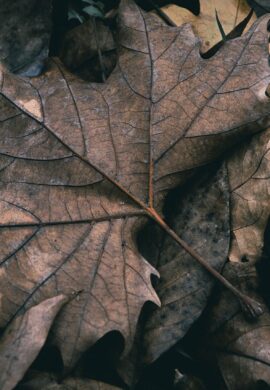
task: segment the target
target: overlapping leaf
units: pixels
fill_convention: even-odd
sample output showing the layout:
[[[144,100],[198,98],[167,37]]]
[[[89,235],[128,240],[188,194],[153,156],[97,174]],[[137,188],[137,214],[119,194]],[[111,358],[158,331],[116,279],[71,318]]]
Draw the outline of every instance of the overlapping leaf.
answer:
[[[66,378],[62,381],[57,380],[53,375],[49,375],[45,373],[36,373],[32,378],[23,385],[23,388],[26,388],[28,390],[38,390],[42,389],[43,390],[122,390],[121,388],[108,384],[98,381],[82,378],[70,377]]]
[[[10,326],[6,330],[0,342],[0,384],[2,390],[12,390],[23,377],[29,367],[37,356],[45,342],[54,319],[64,304],[68,301],[68,296],[60,295],[46,300],[28,310],[24,315],[18,316]]]
[[[170,29],[143,12],[131,1],[123,0],[120,9],[119,25],[120,49],[117,67],[105,84],[88,84],[68,73],[58,61],[52,61],[47,73],[30,81],[17,78],[1,70],[1,117],[0,156],[1,268],[0,280],[1,302],[1,326],[5,326],[18,314],[44,299],[63,293],[80,292],[77,298],[68,304],[61,313],[54,327],[54,343],[60,347],[66,368],[72,366],[83,351],[110,330],[120,330],[126,341],[126,351],[131,344],[138,316],[144,302],[148,300],[158,303],[158,299],[151,285],[150,275],[157,272],[139,255],[136,245],[136,233],[148,214],[157,221],[162,221],[157,213],[168,190],[184,182],[195,168],[214,159],[246,135],[268,126],[270,103],[265,93],[270,77],[267,50],[266,17],[262,19],[243,37],[228,43],[212,59],[204,60],[199,55],[199,43],[189,26]]]
[[[0,18],[1,24],[0,47],[0,60],[13,72],[29,76],[35,76],[40,74],[44,67],[44,60],[48,57],[50,36],[52,28],[51,18],[52,8],[52,1],[48,0],[22,0],[9,2],[1,1],[1,13]]]
[[[230,157],[228,164],[232,202],[231,218],[232,220],[232,240],[230,254],[230,261],[256,261],[261,257],[264,240],[264,233],[270,215],[269,178],[269,145],[270,129],[253,137],[252,141],[245,144]]]
[[[199,37],[202,39],[202,51],[205,52],[221,40],[222,36],[217,21],[216,13],[217,13],[225,33],[226,34],[230,33],[236,25],[237,25],[248,15],[250,8],[245,0],[231,0],[227,1],[201,0],[201,10],[200,15],[196,16],[187,10],[173,5],[164,7],[164,12],[178,25],[185,23],[191,23]],[[246,28],[248,29],[256,19],[254,15]]]

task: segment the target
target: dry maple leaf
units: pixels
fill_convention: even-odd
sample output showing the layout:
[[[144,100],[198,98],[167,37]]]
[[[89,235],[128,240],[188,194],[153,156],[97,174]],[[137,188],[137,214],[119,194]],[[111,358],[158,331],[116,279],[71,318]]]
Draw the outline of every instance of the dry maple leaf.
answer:
[[[246,2],[246,0],[230,0],[225,1],[205,0],[201,0],[201,13],[197,16],[185,9],[172,5],[163,8],[164,11],[177,26],[187,22],[191,23],[195,31],[202,40],[202,51],[205,52],[208,50],[222,39],[221,33],[217,24],[216,11],[226,34],[230,33],[237,24],[239,23],[248,15],[250,8]],[[255,14],[248,24],[246,31],[256,19]]]
[[[232,207],[231,213],[232,233],[231,249],[229,257],[231,261],[250,261],[254,262],[261,258],[264,241],[264,234],[270,214],[270,206],[269,187],[270,179],[269,175],[270,161],[269,162],[270,128],[268,130],[253,137],[251,141],[246,143],[229,158],[228,163],[228,167],[231,191]]]
[[[180,239],[166,224],[158,213],[168,190],[184,182],[195,168],[214,159],[244,136],[269,125],[270,102],[265,93],[270,77],[268,62],[266,25],[268,18],[261,19],[245,36],[227,43],[212,59],[204,60],[199,55],[199,42],[188,25],[177,28],[169,28],[159,24],[156,19],[144,13],[132,1],[122,0],[119,12],[119,59],[115,70],[105,84],[85,83],[66,71],[59,62],[53,61],[44,75],[30,80],[16,77],[1,70],[1,105],[0,170],[1,254],[0,289],[1,293],[1,327],[5,326],[18,314],[46,298],[81,290],[77,298],[67,304],[58,317],[53,330],[54,342],[60,349],[66,367],[71,367],[83,352],[107,332],[117,329],[124,335],[127,351],[131,345],[138,316],[145,301],[159,302],[150,282],[150,275],[157,273],[139,254],[136,244],[136,232],[148,215],[232,290],[231,285]],[[235,288],[234,293],[242,296]]]

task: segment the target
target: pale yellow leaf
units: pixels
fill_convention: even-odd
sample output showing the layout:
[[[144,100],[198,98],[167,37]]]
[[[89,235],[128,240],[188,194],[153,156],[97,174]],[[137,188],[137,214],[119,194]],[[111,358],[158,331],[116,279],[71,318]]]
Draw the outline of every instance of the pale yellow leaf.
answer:
[[[219,0],[201,0],[201,11],[199,16],[195,16],[187,9],[174,5],[170,5],[163,8],[163,10],[175,24],[179,26],[185,23],[191,23],[196,33],[202,39],[202,52],[206,52],[210,48],[222,39],[217,23],[215,11],[217,12],[225,33],[227,34],[248,15],[250,8],[245,0],[229,0],[225,1]],[[250,27],[256,19],[255,13],[251,19],[246,29]]]

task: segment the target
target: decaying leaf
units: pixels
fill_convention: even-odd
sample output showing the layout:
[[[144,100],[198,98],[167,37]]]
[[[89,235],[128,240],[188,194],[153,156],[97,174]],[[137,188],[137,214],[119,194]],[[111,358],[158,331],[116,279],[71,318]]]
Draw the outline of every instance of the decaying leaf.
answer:
[[[210,319],[214,344],[217,350],[217,355],[219,366],[227,386],[228,390],[249,389],[256,389],[257,384],[261,381],[270,385],[270,358],[269,354],[270,336],[270,316],[269,311],[266,307],[264,313],[256,322],[247,322],[240,311],[238,305],[228,307],[230,301],[235,299],[231,295],[224,291],[218,306],[215,307]],[[256,292],[258,282],[255,268],[247,264],[235,263],[231,263],[226,266],[225,273],[229,280],[237,281],[252,296],[257,299],[260,299]]]
[[[12,72],[29,76],[36,76],[42,71],[44,66],[43,61],[48,56],[49,48],[49,42],[51,30],[51,0],[21,0],[19,1],[1,1],[1,8],[0,21],[1,25],[0,46],[0,61],[4,63]]]
[[[213,280],[207,272],[188,254],[183,249],[179,249],[175,242],[166,236],[164,241],[159,240],[162,244],[160,248],[155,255],[156,259],[153,263],[160,273],[161,277],[156,289],[161,300],[162,306],[153,312],[146,324],[145,334],[146,352],[146,361],[153,361],[183,337],[193,323],[201,314],[205,307],[213,285]],[[214,176],[204,175],[195,184],[183,187],[182,196],[178,197],[177,204],[170,224],[180,236],[203,256],[207,256],[209,262],[216,270],[221,270],[227,258],[230,239],[229,214],[229,194],[226,169],[223,165]]]
[[[32,307],[24,314],[16,318],[7,328],[0,342],[0,388],[3,390],[12,390],[19,381],[20,381],[31,364],[37,356],[45,342],[49,331],[56,316],[65,303],[68,301],[68,297],[64,295],[60,295],[41,302],[37,305]]]
[[[121,390],[120,388],[115,386],[98,381],[85,378],[73,377],[68,377],[62,380],[57,379],[55,375],[51,373],[41,372],[32,372],[29,379],[24,382],[21,382],[17,390]]]
[[[262,253],[265,229],[270,215],[270,197],[269,193],[270,185],[270,160],[269,146],[270,144],[270,128],[268,130],[259,134],[254,136],[251,140],[236,150],[234,154],[228,159],[228,166],[232,203],[231,215],[232,227],[232,240],[230,253],[229,257],[231,261],[249,261],[254,262],[258,260]]]
[[[248,15],[250,8],[245,0],[231,0],[227,1],[205,0],[201,0],[201,11],[199,16],[194,15],[188,10],[172,5],[163,8],[163,11],[179,26],[185,23],[191,23],[196,33],[202,40],[202,52],[206,52],[208,50],[222,39],[222,37],[217,23],[216,14],[217,13],[225,33],[227,34],[231,32],[236,25],[238,24]],[[254,15],[248,24],[247,29],[253,24],[256,18]]]
[[[57,380],[52,374],[42,373],[37,373],[28,381],[22,383],[18,390],[121,390],[120,388],[115,386],[98,381],[88,379],[84,378],[68,377],[62,381]]]
[[[270,102],[265,93],[270,77],[268,62],[266,25],[269,17],[261,18],[245,36],[229,42],[211,59],[205,60],[200,57],[198,41],[189,25],[172,29],[159,24],[156,19],[142,12],[132,1],[122,0],[119,12],[119,59],[115,70],[105,84],[84,83],[66,71],[59,61],[53,60],[46,74],[30,80],[16,77],[1,69],[1,111],[0,164],[1,259],[0,290],[2,295],[0,325],[4,326],[16,316],[42,300],[60,294],[81,293],[62,310],[53,329],[52,339],[61,351],[65,367],[73,366],[81,354],[107,332],[114,330],[121,332],[126,342],[126,353],[130,348],[141,307],[147,301],[159,302],[149,277],[157,272],[139,253],[136,244],[136,233],[149,216],[181,243],[180,239],[165,223],[159,213],[165,196],[169,189],[185,182],[194,169],[216,158],[228,148],[247,135],[269,126]]]
[[[117,387],[104,383],[98,381],[76,378],[69,378],[65,380],[60,384],[56,384],[48,385],[48,386],[43,389],[45,390],[122,390],[118,387]]]

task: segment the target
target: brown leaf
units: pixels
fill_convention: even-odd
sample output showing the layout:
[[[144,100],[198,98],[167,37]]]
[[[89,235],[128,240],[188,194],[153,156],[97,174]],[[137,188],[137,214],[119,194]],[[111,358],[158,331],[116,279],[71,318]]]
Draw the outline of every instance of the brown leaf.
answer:
[[[206,305],[213,286],[213,280],[207,272],[183,249],[179,248],[175,242],[169,237],[165,237],[160,250],[156,252],[154,264],[162,277],[156,288],[161,301],[162,306],[154,311],[146,323],[144,335],[146,354],[146,360],[152,362],[182,338],[201,314]],[[227,258],[230,239],[229,214],[229,192],[226,167],[222,166],[214,175],[202,175],[193,185],[185,186],[177,201],[172,220],[170,224],[181,237],[200,254],[206,257],[211,265],[217,270],[221,270]],[[213,173],[213,169],[209,171]]]
[[[212,336],[214,344],[217,350],[218,363],[228,389],[228,390],[249,389],[255,389],[258,381],[263,381],[270,385],[270,360],[269,353],[270,331],[270,316],[269,311],[266,307],[264,314],[255,322],[247,322],[240,311],[237,304],[233,311],[231,305],[228,309],[228,303],[235,299],[229,294],[225,290],[217,307],[216,305],[210,318],[212,330]],[[256,290],[258,282],[255,269],[248,264],[232,263],[226,266],[225,273],[229,280],[238,281],[245,290],[254,298],[259,299]]]
[[[195,31],[202,40],[202,52],[205,52],[221,40],[222,38],[216,19],[216,10],[225,33],[226,34],[230,33],[237,24],[238,24],[248,15],[250,8],[246,2],[246,0],[232,0],[226,1],[204,0],[200,0],[201,8],[200,15],[196,16],[186,9],[178,7],[175,5],[171,5],[163,8],[163,11],[179,26],[185,23],[191,23]],[[247,30],[253,24],[257,17],[253,16],[247,27]]]
[[[36,372],[32,374],[32,378],[21,384],[18,390],[121,390],[120,388],[109,384],[98,381],[85,378],[68,377],[62,381],[57,380],[54,376],[55,375],[44,372]]]
[[[1,121],[2,127],[0,140],[1,164],[0,178],[1,182],[1,259],[0,290],[2,295],[0,325],[5,326],[17,315],[46,297],[51,297],[57,294],[81,291],[80,295],[63,309],[53,330],[55,343],[60,347],[66,368],[73,366],[81,354],[107,332],[117,330],[123,334],[127,352],[131,346],[137,321],[142,305],[147,301],[159,302],[150,282],[150,275],[158,273],[139,254],[136,244],[136,232],[149,216],[179,242],[179,238],[168,227],[158,213],[162,207],[162,201],[168,190],[184,182],[194,169],[216,158],[228,148],[248,134],[268,127],[270,102],[264,93],[270,77],[268,62],[266,25],[268,18],[263,18],[243,37],[229,42],[210,60],[200,58],[198,41],[188,25],[173,29],[158,24],[156,19],[144,13],[131,1],[123,0],[120,7],[119,24],[120,53],[116,69],[104,85],[85,83],[68,73],[58,61],[53,61],[46,74],[30,80],[16,77],[1,70]]]
[[[112,385],[92,380],[76,378],[69,378],[65,380],[60,384],[56,384],[47,386],[44,390],[122,390],[118,387],[112,386]]]
[[[56,316],[68,299],[66,295],[60,295],[44,301],[26,311],[26,313],[16,318],[7,328],[0,342],[0,388],[3,390],[12,390],[15,386],[22,378],[27,370],[38,354],[45,342],[49,331]]]
[[[269,186],[270,182],[269,171],[270,167],[269,154],[270,128],[267,131],[254,136],[251,141],[246,143],[236,151],[228,160],[228,166],[231,194],[231,202],[232,206],[231,217],[232,242],[229,257],[231,261],[250,261],[255,262],[261,257],[264,240],[264,234],[270,213],[270,203]]]
[[[43,61],[48,57],[50,36],[51,32],[51,0],[21,0],[19,1],[1,1],[1,7],[0,22],[1,26],[0,45],[0,61],[4,63],[11,71],[29,76],[35,76],[41,73],[43,69]]]

